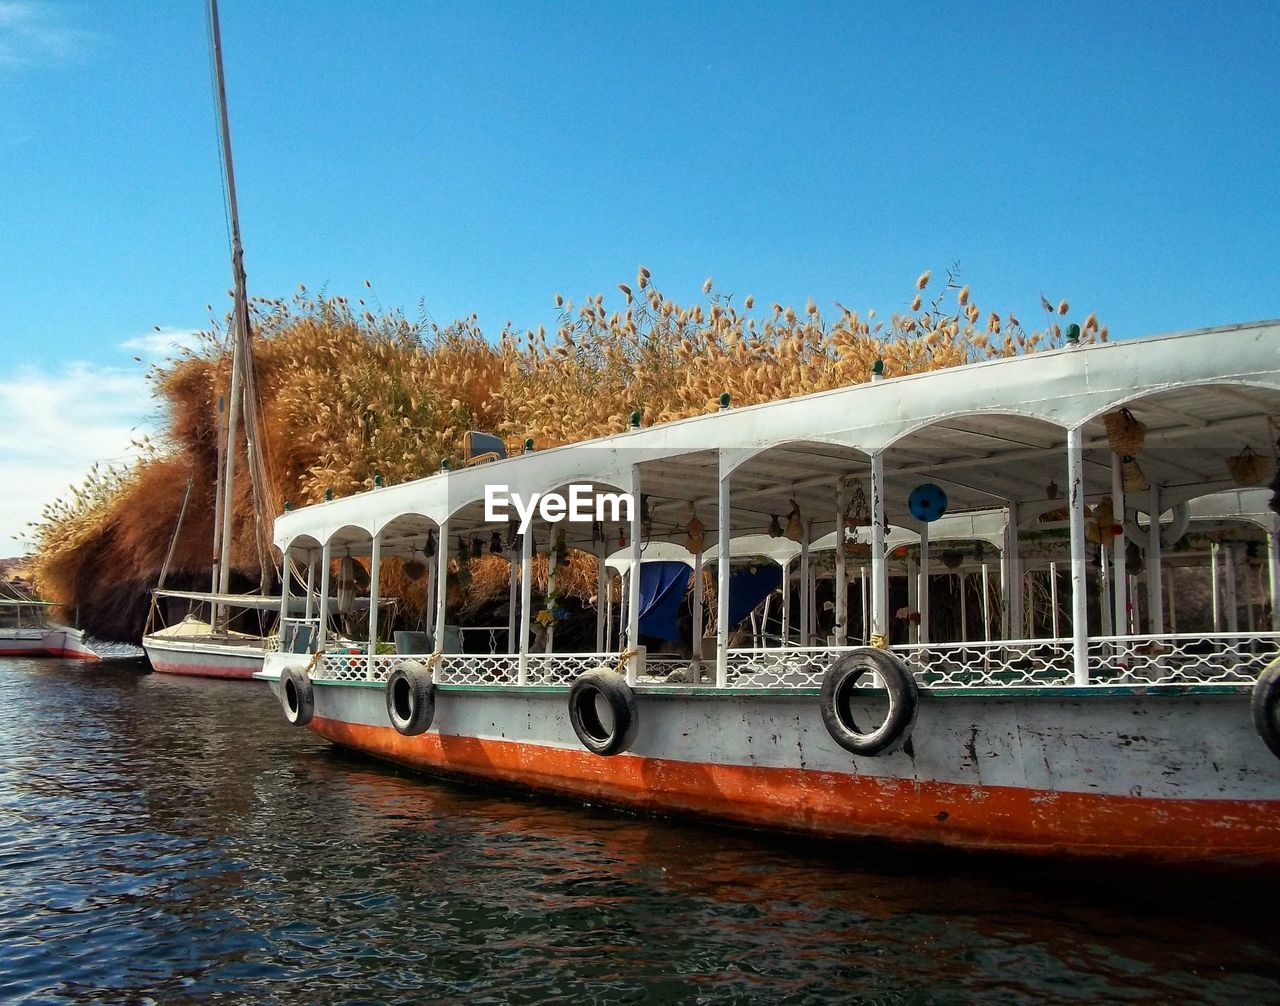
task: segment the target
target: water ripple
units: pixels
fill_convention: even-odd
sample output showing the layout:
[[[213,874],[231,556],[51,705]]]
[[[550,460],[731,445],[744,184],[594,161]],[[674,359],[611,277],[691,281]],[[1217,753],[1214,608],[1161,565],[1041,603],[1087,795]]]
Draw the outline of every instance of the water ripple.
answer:
[[[1172,873],[1140,875],[784,840],[472,790],[406,776],[329,748],[307,733],[287,729],[262,688],[240,683],[189,681],[142,674],[136,664],[8,661],[0,665],[0,1002],[393,1002],[865,1002],[878,1004],[1256,1002],[1280,1000],[1272,907],[1247,885],[1191,882]]]

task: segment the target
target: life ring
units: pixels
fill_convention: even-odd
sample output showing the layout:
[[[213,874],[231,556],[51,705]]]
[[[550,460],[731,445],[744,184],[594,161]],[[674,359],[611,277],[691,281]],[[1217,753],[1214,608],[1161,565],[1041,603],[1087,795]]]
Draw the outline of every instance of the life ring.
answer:
[[[638,728],[638,716],[635,695],[620,674],[608,668],[599,668],[583,674],[574,681],[569,694],[569,718],[574,731],[584,747],[596,755],[609,756],[625,752],[633,744]]]
[[[410,736],[420,734],[429,729],[434,718],[435,702],[435,686],[428,667],[415,661],[402,661],[393,671],[388,679],[385,691],[386,710],[392,725],[400,734]]]
[[[820,698],[820,708],[823,722],[833,739],[843,748],[857,755],[876,756],[897,750],[909,739],[917,714],[919,702],[918,690],[914,677],[897,657],[882,649],[864,647],[842,656],[824,673]],[[855,721],[852,705],[858,681],[871,672],[878,673],[889,696],[889,710],[883,722],[872,730],[863,731]]]
[[[314,694],[313,687],[309,674],[299,667],[287,667],[282,672],[280,678],[280,697],[285,719],[293,726],[306,726],[314,716]]]
[[[1170,524],[1161,528],[1160,539],[1162,549],[1171,549],[1185,536],[1190,524],[1190,505],[1185,502],[1175,505],[1171,510],[1172,516]],[[1144,549],[1149,539],[1149,524],[1147,529],[1140,528],[1137,522],[1137,510],[1126,505],[1125,511],[1124,532],[1128,540],[1137,544]]]
[[[1255,727],[1260,737],[1277,757],[1280,757],[1280,657],[1270,663],[1260,674],[1252,690],[1251,703],[1251,711]]]

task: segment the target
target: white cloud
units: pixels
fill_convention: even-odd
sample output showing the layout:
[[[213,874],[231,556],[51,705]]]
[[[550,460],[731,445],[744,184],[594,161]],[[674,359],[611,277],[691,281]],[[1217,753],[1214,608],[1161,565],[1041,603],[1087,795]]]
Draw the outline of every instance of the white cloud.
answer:
[[[33,3],[26,0],[0,0],[0,68],[14,68],[36,66],[62,62],[75,54],[89,37],[87,33],[65,23],[60,9],[49,3]]]
[[[201,342],[201,333],[193,330],[166,328],[162,327],[158,331],[129,339],[121,344],[120,348],[159,358],[175,356],[183,350],[197,348]]]
[[[94,463],[126,462],[138,454],[131,442],[154,430],[157,413],[140,365],[129,370],[72,363],[60,367],[22,366],[8,370],[0,381],[0,520],[0,556],[24,553],[31,546],[27,522],[37,520],[44,506],[68,493],[68,485],[78,483]]]

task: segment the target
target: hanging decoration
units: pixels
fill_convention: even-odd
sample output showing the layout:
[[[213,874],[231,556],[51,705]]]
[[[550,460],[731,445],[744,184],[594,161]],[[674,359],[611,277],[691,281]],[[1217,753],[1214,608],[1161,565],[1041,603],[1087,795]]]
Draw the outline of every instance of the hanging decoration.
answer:
[[[862,486],[858,485],[853,492],[844,513],[844,523],[846,527],[853,529],[869,526],[871,522],[869,506],[865,492]]]
[[[1237,486],[1246,487],[1262,485],[1266,478],[1269,460],[1265,455],[1257,454],[1247,444],[1239,454],[1226,458],[1227,469]]]
[[[625,548],[628,544],[625,525],[619,525],[618,540],[617,539],[619,548]]]
[[[437,534],[435,530],[429,530],[423,549],[424,556],[428,558],[436,556],[438,548],[437,538]]]
[[[1134,416],[1130,409],[1124,408],[1104,416],[1109,443],[1113,452],[1122,456],[1126,455],[1135,456],[1141,453],[1145,444],[1146,426]]]
[[[940,558],[943,566],[948,569],[957,569],[963,564],[963,553],[957,550],[947,550],[942,553]]]
[[[1114,542],[1116,537],[1123,533],[1123,527],[1116,522],[1112,502],[1109,497],[1104,497],[1092,510],[1092,518],[1085,526],[1086,537],[1089,541],[1109,548]]]
[[[908,503],[909,510],[916,519],[928,523],[935,521],[943,516],[947,512],[948,502],[946,494],[942,488],[932,483],[926,483],[916,487],[909,496]]]
[[[643,539],[648,540],[652,538],[653,524],[652,517],[650,512],[649,499],[648,495],[642,493],[640,502],[641,514],[641,530]]]
[[[489,549],[490,554],[500,555],[504,552],[502,538],[500,532],[495,530],[492,534]]]
[[[1124,454],[1121,458],[1121,468],[1122,486],[1125,492],[1139,492],[1150,488],[1150,484],[1134,456]]]
[[[786,528],[786,537],[800,544],[804,539],[804,525],[800,509],[796,500],[791,499]]]
[[[691,517],[686,526],[686,536],[685,547],[690,553],[697,555],[703,553],[705,538],[705,527],[696,514],[696,506],[690,503]]]
[[[518,524],[511,520],[508,524],[507,545],[507,550],[514,553],[520,549],[520,535],[518,529]]]
[[[778,515],[772,513],[767,533],[771,538],[779,538],[783,536],[784,532]]]
[[[1046,495],[1046,499],[1051,501],[1058,499],[1059,489],[1058,483],[1054,480],[1051,480],[1047,485],[1045,489]]]

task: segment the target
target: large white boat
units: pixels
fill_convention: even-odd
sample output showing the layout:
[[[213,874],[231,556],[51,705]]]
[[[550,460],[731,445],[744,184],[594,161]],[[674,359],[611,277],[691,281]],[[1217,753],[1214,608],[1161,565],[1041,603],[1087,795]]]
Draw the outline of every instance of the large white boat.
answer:
[[[51,618],[55,603],[34,600],[23,592],[6,586],[0,599],[0,657],[13,656],[43,656],[95,660],[101,657],[84,643],[84,632],[62,624]]]
[[[1280,481],[1275,481],[1274,417],[1280,414],[1280,321],[1058,350],[894,379],[698,417],[467,468],[296,510],[276,519],[275,542],[286,555],[328,566],[331,555],[369,555],[375,599],[381,556],[421,554],[426,536],[506,539],[505,526],[485,517],[486,488],[499,484],[525,497],[577,484],[645,499],[622,527],[535,519],[515,556],[512,652],[489,654],[340,652],[321,635],[314,655],[268,654],[263,671],[289,719],[340,745],[401,765],[655,811],[691,813],[775,829],[1046,855],[1280,866]],[[530,570],[534,541],[604,553],[621,530],[634,571],[659,541],[691,544],[690,639],[684,654],[649,654],[641,643],[641,576],[629,576],[617,638],[601,607],[594,652],[565,652],[548,631],[532,646],[534,618]],[[753,635],[736,631],[732,597],[765,560],[734,543],[764,533],[792,538],[800,550],[784,558],[796,584]],[[447,639],[447,548],[435,557],[436,641]],[[1239,488],[1271,480],[1265,505],[1219,504]],[[702,583],[712,546],[718,558],[715,603],[704,611]],[[1213,595],[1212,615],[1193,616],[1187,576]],[[929,541],[943,514],[969,545]],[[823,570],[810,545],[835,532],[842,537]],[[941,599],[959,577],[965,619]],[[602,564],[600,598],[612,597]],[[791,621],[776,632],[780,607]]]

